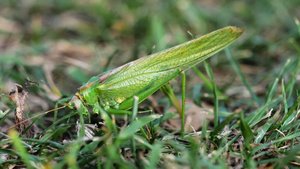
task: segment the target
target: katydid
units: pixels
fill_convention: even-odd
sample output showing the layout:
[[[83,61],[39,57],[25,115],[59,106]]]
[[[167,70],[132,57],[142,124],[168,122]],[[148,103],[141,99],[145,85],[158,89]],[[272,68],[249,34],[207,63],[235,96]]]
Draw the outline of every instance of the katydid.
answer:
[[[144,100],[165,84],[182,72],[198,64],[219,51],[225,48],[240,36],[243,32],[243,28],[228,26],[187,42],[160,52],[149,55],[121,66],[105,74],[92,77],[86,84],[79,88],[78,92],[72,97],[70,99],[68,106],[85,115],[89,115],[88,106],[93,107],[93,112],[98,114],[101,108],[105,110],[115,109],[124,110],[130,109],[132,106],[134,96],[139,96],[139,102]]]

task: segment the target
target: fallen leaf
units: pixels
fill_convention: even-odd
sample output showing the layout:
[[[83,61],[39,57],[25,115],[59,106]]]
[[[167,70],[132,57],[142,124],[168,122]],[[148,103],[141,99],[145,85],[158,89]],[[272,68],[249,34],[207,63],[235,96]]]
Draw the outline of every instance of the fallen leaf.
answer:
[[[200,107],[195,104],[192,99],[186,99],[186,107],[185,116],[186,114],[185,123],[185,132],[193,132],[194,130],[196,131],[203,126],[203,123],[205,119],[209,119],[208,120],[212,118],[208,113],[212,111],[212,110],[207,109],[203,108]],[[168,126],[167,127],[172,129],[176,131],[181,129],[181,120],[179,116],[180,115],[176,115],[171,119],[166,121],[164,125]],[[168,109],[168,112],[174,112],[177,110],[173,107],[172,107]],[[180,104],[182,104],[182,102],[180,99]]]

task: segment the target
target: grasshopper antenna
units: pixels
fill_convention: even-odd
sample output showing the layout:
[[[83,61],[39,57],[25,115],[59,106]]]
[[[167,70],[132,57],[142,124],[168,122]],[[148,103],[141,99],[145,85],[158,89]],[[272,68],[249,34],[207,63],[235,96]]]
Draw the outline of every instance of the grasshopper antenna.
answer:
[[[60,107],[44,112],[45,113],[41,113],[34,116],[24,120],[6,129],[5,132],[9,131],[10,130],[13,128],[14,128],[19,125],[28,121],[34,118],[36,118],[42,115],[44,115],[50,112],[51,112],[61,109],[65,108],[69,105],[65,105]],[[4,131],[2,131],[0,132],[4,132]]]

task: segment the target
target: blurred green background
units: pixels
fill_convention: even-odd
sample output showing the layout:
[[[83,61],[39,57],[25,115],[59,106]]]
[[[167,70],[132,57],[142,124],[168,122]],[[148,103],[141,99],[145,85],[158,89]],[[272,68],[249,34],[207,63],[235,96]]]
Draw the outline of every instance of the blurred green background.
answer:
[[[230,48],[234,57],[240,64],[242,70],[251,85],[256,85],[267,79],[279,67],[283,64],[288,57],[295,57],[297,53],[296,45],[299,41],[299,34],[295,19],[300,17],[300,0],[259,0],[255,1],[249,0],[217,0],[213,1],[207,0],[192,1],[188,0],[172,0],[168,1],[148,0],[143,1],[133,0],[122,1],[114,0],[42,0],[11,0],[0,2],[0,86],[6,91],[11,91],[16,83],[24,85],[24,79],[28,78],[32,81],[40,83],[40,88],[30,88],[31,93],[38,95],[37,100],[44,99],[54,101],[64,96],[69,96],[75,93],[77,88],[86,82],[89,78],[102,72],[122,65],[130,61],[154,52],[159,51],[192,39],[188,31],[194,35],[199,36],[229,25],[243,27],[246,32]],[[224,53],[222,52],[208,60],[214,69],[215,79],[220,87],[228,85],[239,81]],[[188,83],[192,86],[201,82],[200,78],[192,78],[194,73],[189,71]],[[42,106],[44,110],[50,107],[38,101],[37,106]]]

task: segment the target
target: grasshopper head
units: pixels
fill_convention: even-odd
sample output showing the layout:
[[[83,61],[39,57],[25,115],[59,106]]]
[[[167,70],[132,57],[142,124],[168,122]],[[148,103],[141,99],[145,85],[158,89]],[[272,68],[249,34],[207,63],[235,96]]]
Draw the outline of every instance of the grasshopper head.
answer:
[[[88,117],[89,113],[89,112],[87,108],[83,103],[80,98],[76,95],[74,95],[71,99],[70,97],[69,106],[70,108],[75,110],[84,115],[87,115]]]

